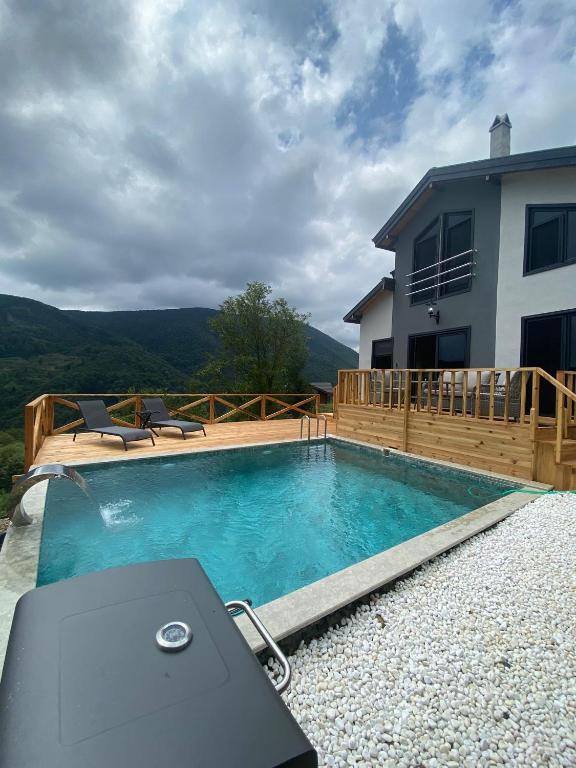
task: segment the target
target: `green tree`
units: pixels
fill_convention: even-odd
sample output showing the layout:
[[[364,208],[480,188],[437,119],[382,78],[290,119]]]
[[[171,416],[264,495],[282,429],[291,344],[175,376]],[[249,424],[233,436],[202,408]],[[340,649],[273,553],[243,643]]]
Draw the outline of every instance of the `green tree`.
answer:
[[[221,341],[221,353],[201,372],[205,382],[227,382],[233,391],[264,393],[303,391],[302,371],[307,359],[308,353],[305,329],[308,315],[300,313],[282,298],[271,300],[272,288],[262,282],[250,282],[242,294],[228,298],[221,304],[218,315],[209,323]]]

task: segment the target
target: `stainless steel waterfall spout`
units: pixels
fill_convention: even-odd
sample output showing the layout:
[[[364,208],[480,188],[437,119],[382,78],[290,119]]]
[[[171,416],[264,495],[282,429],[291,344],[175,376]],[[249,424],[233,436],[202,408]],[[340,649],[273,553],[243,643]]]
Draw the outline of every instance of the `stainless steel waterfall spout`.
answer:
[[[49,464],[40,466],[30,470],[17,481],[12,490],[8,500],[8,515],[11,519],[13,525],[18,526],[28,525],[32,523],[32,519],[25,511],[20,502],[27,491],[39,482],[54,479],[67,479],[73,482],[88,496],[88,491],[86,483],[82,477],[74,468],[59,464]]]

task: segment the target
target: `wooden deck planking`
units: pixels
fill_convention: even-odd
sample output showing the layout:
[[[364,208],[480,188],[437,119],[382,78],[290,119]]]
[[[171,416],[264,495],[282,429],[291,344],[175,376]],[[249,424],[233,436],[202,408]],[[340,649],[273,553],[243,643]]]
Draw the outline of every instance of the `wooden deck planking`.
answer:
[[[393,448],[399,448],[413,454],[517,477],[532,479],[532,463],[533,445],[528,424],[506,423],[501,420],[485,418],[476,419],[442,413],[419,411],[413,408],[400,411],[383,409],[378,406],[354,406],[340,404],[337,425],[337,433],[342,436]]]
[[[122,441],[118,438],[104,438],[91,434],[79,434],[74,443],[72,433],[46,437],[33,465],[75,462],[89,463],[109,459],[134,459],[169,453],[177,454],[192,453],[202,449],[249,445],[261,442],[280,442],[300,438],[300,419],[285,419],[265,422],[236,422],[228,424],[205,425],[207,436],[195,433],[183,440],[179,431],[173,430],[163,430],[155,440],[157,445],[153,447],[150,441],[141,441],[128,444],[128,450],[124,451]],[[313,421],[311,428],[313,437],[317,433]]]

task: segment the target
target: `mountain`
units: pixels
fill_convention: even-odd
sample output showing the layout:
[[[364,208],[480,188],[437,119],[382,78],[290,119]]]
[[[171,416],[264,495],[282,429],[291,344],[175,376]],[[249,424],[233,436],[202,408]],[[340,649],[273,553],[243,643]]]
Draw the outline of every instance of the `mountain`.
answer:
[[[180,309],[100,312],[74,310],[64,312],[72,319],[92,328],[126,338],[145,347],[150,351],[161,356],[170,364],[190,376],[205,364],[209,356],[218,350],[219,340],[209,326],[209,320],[217,314],[217,310],[206,308],[185,308]],[[336,381],[337,369],[357,367],[358,357],[356,352],[315,328],[307,326],[309,358],[303,374],[307,381]]]
[[[218,340],[207,323],[217,310],[205,308],[103,312],[65,311],[30,299],[0,294],[0,399],[3,415],[3,426],[22,426],[22,405],[44,392],[72,393],[146,391],[188,391],[190,378],[218,348]],[[308,325],[309,359],[304,375],[308,381],[335,381],[337,369],[357,367],[358,353]]]
[[[127,339],[159,355],[171,365],[185,373],[188,377],[204,365],[209,355],[215,353],[218,348],[218,338],[209,328],[208,321],[217,314],[216,310],[205,308],[184,309],[121,311],[63,311],[70,319],[96,331]]]
[[[80,323],[56,308],[28,299],[0,294],[0,399],[3,415],[3,426],[22,426],[22,405],[44,392],[78,393],[87,392],[124,392],[128,389],[180,389],[186,385],[186,377],[161,357],[131,341]]]

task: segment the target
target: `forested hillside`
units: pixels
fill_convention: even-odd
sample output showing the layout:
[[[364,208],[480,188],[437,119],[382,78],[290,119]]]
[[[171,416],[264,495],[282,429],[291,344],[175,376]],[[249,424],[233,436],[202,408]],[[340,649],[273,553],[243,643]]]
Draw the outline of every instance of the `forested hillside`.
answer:
[[[43,392],[62,393],[148,391],[188,391],[191,379],[218,349],[218,340],[207,323],[217,310],[202,308],[164,310],[103,312],[64,311],[33,300],[0,294],[0,392],[4,427],[21,427],[23,405]],[[308,325],[309,357],[304,374],[307,381],[335,381],[337,369],[357,366],[357,353],[314,328]]]

